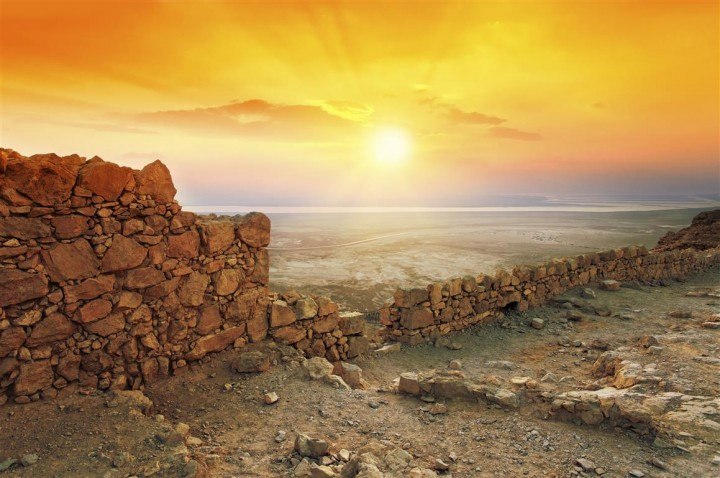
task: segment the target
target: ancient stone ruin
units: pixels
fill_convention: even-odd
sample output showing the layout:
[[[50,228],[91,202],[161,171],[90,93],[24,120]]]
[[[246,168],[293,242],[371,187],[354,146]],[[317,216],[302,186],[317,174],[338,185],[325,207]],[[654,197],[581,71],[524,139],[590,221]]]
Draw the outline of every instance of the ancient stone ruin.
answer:
[[[359,355],[370,345],[362,333],[362,318],[340,318],[336,304],[326,298],[289,295],[280,300],[268,291],[270,221],[264,214],[250,213],[236,220],[201,221],[193,213],[183,211],[174,198],[176,191],[168,169],[158,160],[138,171],[94,158],[87,160],[76,155],[62,157],[52,154],[25,157],[4,148],[0,155],[0,405],[11,399],[18,404],[53,397],[70,384],[99,389],[135,389],[187,366],[190,361],[207,360],[208,354],[268,339],[292,345],[311,356],[321,355],[335,361]]]
[[[381,321],[389,330],[390,336],[403,343],[418,344],[452,332],[462,330],[470,326],[494,321],[510,310],[524,311],[572,288],[599,281],[601,288],[615,289],[620,287],[620,281],[637,281],[643,283],[656,283],[670,279],[681,279],[720,263],[720,248],[698,250],[690,248],[654,251],[649,252],[643,247],[631,246],[619,249],[554,260],[537,266],[518,266],[510,272],[500,270],[493,276],[485,275],[456,278],[443,283],[432,283],[424,289],[398,290],[395,294],[393,303],[380,310]]]
[[[0,149],[0,402],[24,403],[54,397],[70,385],[88,389],[139,390],[143,385],[187,367],[189,362],[209,360],[210,354],[267,340],[291,345],[309,357],[323,357],[335,363],[359,356],[371,347],[362,315],[341,315],[332,299],[289,292],[281,296],[268,291],[270,222],[261,212],[217,220],[203,219],[183,210],[174,199],[176,191],[168,169],[158,160],[138,171],[94,158],[87,160],[76,155],[62,157],[52,154],[24,157],[11,150]],[[522,266],[490,276],[456,278],[421,289],[397,290],[393,302],[379,311],[385,337],[412,346],[475,325],[501,319],[506,312],[536,306],[569,289],[595,281],[608,290],[619,286],[619,281],[656,282],[685,276],[719,263],[717,211],[699,216],[690,228],[663,239],[655,251],[632,247],[556,260],[534,267]]]

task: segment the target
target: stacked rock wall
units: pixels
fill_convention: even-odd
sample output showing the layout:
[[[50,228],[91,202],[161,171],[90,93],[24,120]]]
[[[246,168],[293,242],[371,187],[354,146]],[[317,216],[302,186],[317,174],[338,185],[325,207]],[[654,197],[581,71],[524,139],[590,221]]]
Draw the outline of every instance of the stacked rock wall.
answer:
[[[386,327],[390,336],[404,343],[417,344],[451,332],[464,329],[475,324],[490,322],[500,317],[509,309],[523,311],[532,306],[540,305],[552,297],[577,286],[600,280],[635,281],[646,283],[654,283],[662,280],[682,278],[720,263],[720,249],[701,251],[691,249],[656,252],[649,252],[643,247],[631,247],[555,260],[535,267],[517,267],[510,272],[500,271],[493,276],[485,275],[452,279],[446,282],[429,284],[425,289],[397,290],[392,304],[380,310],[381,321]]]
[[[293,344],[309,353],[336,359],[349,357],[358,349],[346,335],[361,334],[354,325],[341,321],[335,304],[324,298],[293,297],[293,305],[279,301],[267,291],[269,260],[266,248],[270,238],[270,220],[261,213],[251,213],[231,221],[199,221],[193,213],[183,211],[174,199],[175,191],[168,169],[159,160],[138,171],[94,158],[89,160],[76,156],[38,155],[26,158],[10,150],[0,150],[0,405],[11,398],[18,403],[52,397],[69,385],[105,389],[135,388],[187,366],[188,362],[203,359],[210,353],[267,339]]]

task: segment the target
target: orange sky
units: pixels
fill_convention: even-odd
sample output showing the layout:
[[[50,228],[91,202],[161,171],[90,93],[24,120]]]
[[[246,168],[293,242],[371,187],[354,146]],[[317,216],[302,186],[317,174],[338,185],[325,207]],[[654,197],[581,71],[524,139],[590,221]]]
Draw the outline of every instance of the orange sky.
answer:
[[[474,205],[485,195],[589,193],[718,193],[720,180],[719,3],[580,3],[376,4],[131,2],[2,2],[0,7],[0,143],[26,154],[51,151],[95,156],[137,167],[159,157],[171,167],[184,204],[303,205]],[[388,128],[403,132],[411,141],[408,159],[393,165],[376,161],[372,139]]]

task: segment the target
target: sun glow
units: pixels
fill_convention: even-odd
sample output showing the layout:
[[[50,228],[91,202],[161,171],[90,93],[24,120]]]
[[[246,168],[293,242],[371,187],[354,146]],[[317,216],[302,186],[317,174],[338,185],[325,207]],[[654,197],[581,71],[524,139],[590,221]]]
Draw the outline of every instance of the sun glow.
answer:
[[[411,149],[410,138],[404,131],[397,129],[386,129],[376,132],[373,142],[375,158],[378,162],[386,164],[396,164],[405,161],[408,157]]]

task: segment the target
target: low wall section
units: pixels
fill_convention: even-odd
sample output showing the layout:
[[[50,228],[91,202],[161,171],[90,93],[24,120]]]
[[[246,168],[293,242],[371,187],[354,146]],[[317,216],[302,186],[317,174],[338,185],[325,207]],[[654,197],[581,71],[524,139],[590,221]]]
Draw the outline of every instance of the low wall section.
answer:
[[[266,248],[270,238],[270,220],[263,214],[253,213],[226,221],[200,222],[193,213],[183,211],[174,199],[175,191],[168,169],[159,160],[138,171],[94,158],[88,161],[78,156],[38,155],[26,158],[10,150],[0,150],[0,405],[10,399],[18,403],[53,397],[69,385],[104,389],[138,388],[219,350],[268,339],[296,346],[310,355],[323,355],[334,361],[361,353],[368,345],[356,320],[341,318],[331,300],[293,295],[280,299],[267,291],[269,260]]]
[[[443,283],[433,283],[422,289],[398,290],[395,294],[393,303],[380,311],[381,322],[386,327],[389,336],[404,343],[417,344],[451,332],[461,330],[476,324],[490,322],[502,316],[508,309],[523,310],[543,303],[549,299],[572,288],[600,280],[635,281],[646,283],[655,283],[661,280],[682,278],[720,263],[720,249],[697,251],[691,249],[656,252],[649,252],[643,247],[632,247],[556,260],[533,267],[517,267],[510,272],[500,271],[493,276],[485,275],[456,278]]]

